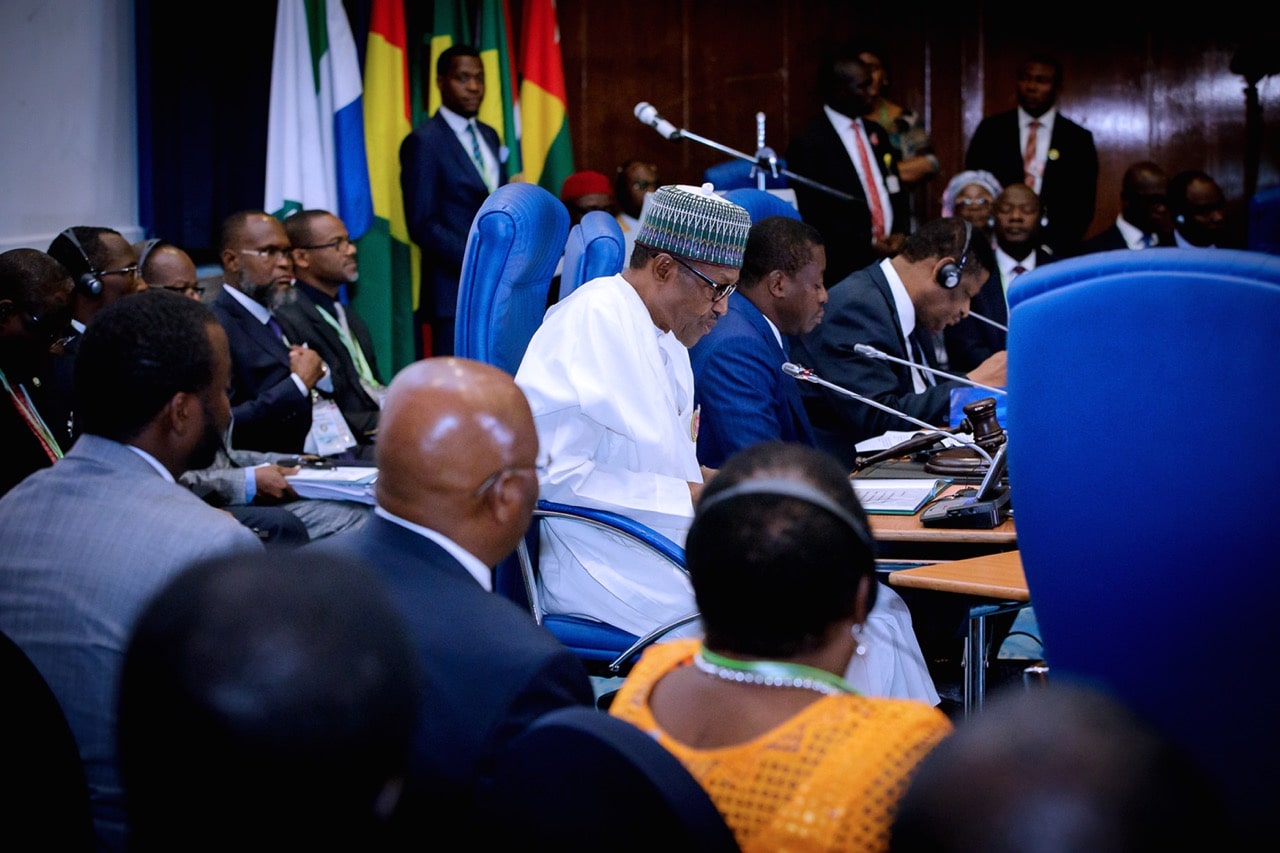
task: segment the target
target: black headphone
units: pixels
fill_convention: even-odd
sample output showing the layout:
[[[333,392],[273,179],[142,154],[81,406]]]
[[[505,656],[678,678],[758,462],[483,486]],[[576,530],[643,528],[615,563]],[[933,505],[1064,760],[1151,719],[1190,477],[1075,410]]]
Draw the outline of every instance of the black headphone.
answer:
[[[937,283],[945,289],[955,289],[959,284],[967,256],[972,234],[972,226],[969,221],[961,219],[965,229],[965,238],[961,254],[958,261],[949,261],[940,267],[936,276]]]
[[[874,539],[865,524],[859,522],[852,514],[829,497],[807,482],[788,478],[752,478],[740,482],[699,502],[697,508],[700,514],[720,503],[743,495],[754,494],[793,498],[827,511],[846,525],[871,554],[875,553]]]
[[[90,296],[96,296],[102,293],[103,285],[100,274],[81,245],[72,228],[68,228],[61,233],[73,244],[86,266],[87,270],[76,277],[75,282],[76,289]]]
[[[139,256],[137,263],[139,274],[141,274],[143,269],[150,254],[157,245],[162,242],[160,238],[151,238],[144,243]]]

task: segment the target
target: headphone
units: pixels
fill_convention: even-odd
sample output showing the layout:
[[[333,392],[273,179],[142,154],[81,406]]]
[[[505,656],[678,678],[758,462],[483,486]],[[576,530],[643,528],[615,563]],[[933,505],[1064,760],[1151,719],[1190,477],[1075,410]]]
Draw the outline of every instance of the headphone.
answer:
[[[1185,224],[1186,220],[1184,214],[1179,214],[1175,217],[1177,224]]]
[[[969,221],[961,219],[965,230],[965,237],[963,247],[958,261],[949,261],[940,267],[936,276],[937,283],[945,289],[955,289],[959,284],[967,256],[972,234],[972,226]]]
[[[755,478],[742,481],[698,503],[698,512],[702,513],[722,502],[744,495],[755,494],[792,498],[809,504],[830,513],[842,522],[871,554],[875,554],[875,543],[868,528],[831,498],[808,483],[790,478]]]
[[[102,293],[103,285],[99,272],[83,248],[75,234],[73,228],[67,228],[62,233],[73,245],[84,262],[87,270],[76,277],[75,282],[76,289],[90,296],[96,296]]]
[[[155,247],[163,241],[159,238],[151,238],[144,243],[140,253],[137,263],[139,274],[141,274],[143,269],[150,254]]]

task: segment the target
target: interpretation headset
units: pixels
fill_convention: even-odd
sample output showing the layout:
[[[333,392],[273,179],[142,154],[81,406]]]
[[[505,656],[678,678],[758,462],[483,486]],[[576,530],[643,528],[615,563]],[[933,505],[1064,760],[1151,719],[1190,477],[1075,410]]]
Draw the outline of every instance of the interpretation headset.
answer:
[[[141,274],[146,264],[148,258],[153,249],[162,242],[160,238],[149,238],[143,245],[137,263],[139,274]]]
[[[961,279],[962,271],[966,261],[972,234],[972,226],[968,220],[961,220],[965,230],[965,237],[963,247],[958,261],[949,261],[940,267],[936,276],[937,283],[946,289],[955,289],[959,284]]]
[[[86,270],[75,278],[76,289],[90,296],[96,296],[101,294],[103,289],[103,282],[100,278],[101,274],[90,259],[74,232],[74,228],[68,228],[62,232],[62,236],[66,237],[76,249],[86,266]]]

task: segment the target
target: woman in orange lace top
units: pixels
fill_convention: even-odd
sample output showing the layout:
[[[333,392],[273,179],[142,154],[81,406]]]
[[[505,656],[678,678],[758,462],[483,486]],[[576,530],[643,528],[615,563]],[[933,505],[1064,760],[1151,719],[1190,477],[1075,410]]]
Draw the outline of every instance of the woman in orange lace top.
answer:
[[[841,678],[852,656],[861,652],[860,626],[875,596],[874,547],[865,516],[841,466],[829,455],[798,444],[762,443],[732,456],[703,491],[686,544],[686,556],[705,631],[705,640],[677,640],[652,646],[635,666],[610,706],[610,712],[655,735],[709,791],[744,851],[886,851],[896,806],[919,760],[953,729],[944,713],[921,702],[860,696]]]

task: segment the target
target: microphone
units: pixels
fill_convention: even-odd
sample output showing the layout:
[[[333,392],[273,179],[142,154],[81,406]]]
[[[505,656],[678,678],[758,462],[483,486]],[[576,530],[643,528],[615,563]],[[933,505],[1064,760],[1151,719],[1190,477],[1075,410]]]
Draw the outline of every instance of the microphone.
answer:
[[[665,138],[672,141],[680,141],[682,137],[681,130],[660,116],[655,108],[650,103],[641,101],[635,105],[634,114],[642,123],[652,127]]]
[[[1007,396],[1007,390],[979,383],[962,376],[953,374],[911,361],[892,356],[874,347],[864,344],[856,344],[854,348],[855,353],[873,359],[886,360],[932,373],[963,384]]]
[[[787,362],[782,365],[783,372],[799,380],[817,384],[921,427],[930,434],[953,439],[975,451],[989,466],[992,461],[991,455],[977,443],[950,431],[942,429],[878,402],[820,378],[810,369],[791,362]]]
[[[970,311],[968,316],[994,327],[1004,332],[1008,333],[1008,327],[999,323],[976,312]]]

